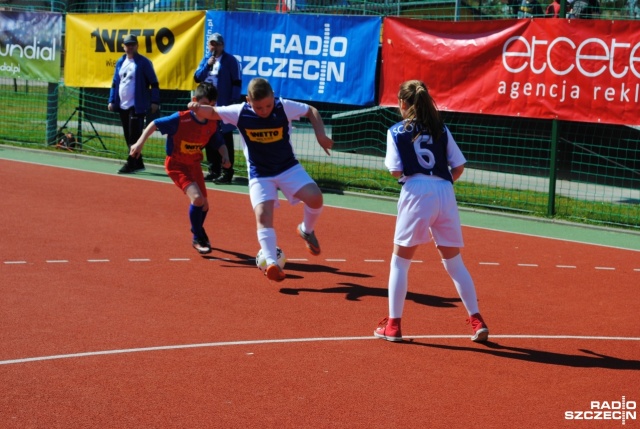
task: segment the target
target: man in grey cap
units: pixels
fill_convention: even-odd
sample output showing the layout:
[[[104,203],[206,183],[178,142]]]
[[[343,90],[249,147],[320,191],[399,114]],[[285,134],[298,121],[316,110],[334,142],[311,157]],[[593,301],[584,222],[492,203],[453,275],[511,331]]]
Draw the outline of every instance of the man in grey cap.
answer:
[[[160,93],[158,80],[152,62],[147,58],[138,53],[138,41],[136,35],[130,34],[123,39],[123,47],[125,54],[116,62],[114,75],[108,101],[108,110],[119,113],[127,146],[130,148],[138,139],[141,135],[144,127],[147,110],[154,114],[158,111],[160,103]],[[117,173],[122,174],[131,174],[145,169],[144,164],[141,157],[135,158],[129,155],[126,163]]]
[[[224,50],[225,45],[223,36],[219,33],[213,33],[208,39],[208,50],[194,74],[194,80],[198,83],[205,82],[212,83],[218,90],[217,106],[224,106],[240,102],[241,98],[242,71],[240,63],[235,57]],[[222,124],[220,128],[221,134],[214,135],[212,139],[223,137],[229,154],[230,168],[221,170],[221,159],[218,151],[214,149],[214,144],[208,144],[205,148],[209,170],[209,174],[205,176],[205,180],[211,180],[215,183],[231,183],[234,172],[233,166],[234,162],[234,144],[233,135],[234,125]]]

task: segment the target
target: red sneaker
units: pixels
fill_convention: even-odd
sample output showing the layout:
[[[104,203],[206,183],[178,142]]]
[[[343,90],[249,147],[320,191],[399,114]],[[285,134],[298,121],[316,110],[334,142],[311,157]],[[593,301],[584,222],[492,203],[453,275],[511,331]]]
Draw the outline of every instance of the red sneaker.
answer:
[[[374,335],[375,337],[384,339],[388,341],[398,342],[402,341],[401,326],[400,327],[401,318],[384,318],[379,324],[379,325],[374,331]]]
[[[489,330],[482,317],[479,313],[470,316],[467,320],[467,324],[471,324],[471,326],[474,332],[474,336],[470,339],[475,342],[484,342],[488,340],[489,334]]]
[[[286,276],[284,272],[280,266],[276,264],[270,264],[265,271],[265,276],[270,280],[277,282],[282,282],[285,278]]]

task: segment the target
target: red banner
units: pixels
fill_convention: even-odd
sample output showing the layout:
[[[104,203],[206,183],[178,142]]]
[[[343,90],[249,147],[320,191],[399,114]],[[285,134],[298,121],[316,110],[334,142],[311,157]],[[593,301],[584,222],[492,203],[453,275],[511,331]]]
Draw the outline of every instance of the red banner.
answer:
[[[380,105],[397,106],[398,87],[404,80],[417,79],[425,82],[441,110],[485,114],[633,125],[640,125],[640,27],[633,21],[577,20],[549,19],[466,22],[419,21],[400,18],[386,18],[383,25],[381,96]]]

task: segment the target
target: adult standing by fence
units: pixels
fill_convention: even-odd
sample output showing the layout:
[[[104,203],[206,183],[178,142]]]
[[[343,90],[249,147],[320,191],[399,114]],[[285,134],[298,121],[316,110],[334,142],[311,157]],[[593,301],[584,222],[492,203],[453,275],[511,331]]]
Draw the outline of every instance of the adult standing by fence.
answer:
[[[138,53],[138,41],[136,35],[128,35],[122,40],[125,53],[116,63],[112,84],[108,101],[108,110],[119,114],[128,148],[135,144],[141,135],[144,128],[146,115],[149,110],[152,115],[158,111],[160,104],[160,94],[158,80],[152,63],[149,59]],[[137,159],[129,155],[126,163],[117,173],[122,174],[129,174],[144,170],[144,164],[141,156]]]
[[[233,55],[226,52],[223,36],[219,33],[213,33],[208,40],[208,50],[194,74],[194,80],[198,83],[207,82],[213,84],[218,90],[217,106],[226,106],[240,101],[242,78],[242,71],[240,63]],[[229,154],[231,168],[221,168],[221,159],[219,154],[212,144],[205,146],[209,172],[204,180],[212,180],[216,183],[231,183],[234,172],[234,144],[233,133],[235,126],[228,124],[222,124],[220,130]],[[213,140],[219,136],[213,136]]]

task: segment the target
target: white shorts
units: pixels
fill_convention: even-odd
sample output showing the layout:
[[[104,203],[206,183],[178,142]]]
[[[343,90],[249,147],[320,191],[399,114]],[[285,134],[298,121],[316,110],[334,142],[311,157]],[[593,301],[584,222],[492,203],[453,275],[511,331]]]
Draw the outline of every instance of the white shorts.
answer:
[[[397,206],[398,212],[394,236],[394,244],[406,247],[410,247],[430,242],[433,236],[436,245],[450,247],[464,247],[458,209],[452,184],[443,179],[426,176],[411,176],[403,186]]]
[[[253,209],[259,204],[271,200],[275,200],[275,207],[279,207],[278,194],[278,188],[291,204],[296,204],[301,201],[293,196],[305,185],[315,182],[301,165],[297,164],[277,176],[252,178],[249,182],[250,198]]]

